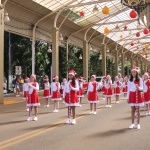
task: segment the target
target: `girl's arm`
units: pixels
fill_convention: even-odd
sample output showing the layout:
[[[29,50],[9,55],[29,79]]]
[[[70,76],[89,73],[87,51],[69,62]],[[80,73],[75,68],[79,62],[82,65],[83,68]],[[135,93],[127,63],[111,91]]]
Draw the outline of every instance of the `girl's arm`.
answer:
[[[65,83],[63,93],[63,98],[65,98],[66,89],[67,83],[66,81]]]
[[[75,88],[73,87],[71,87],[71,90],[78,91],[79,91],[79,85],[77,81],[75,81]]]
[[[30,85],[31,89],[32,87],[33,89],[38,91],[39,89],[39,85],[36,81],[36,87],[32,85]]]
[[[139,90],[142,91],[143,91],[143,82],[141,78],[140,77],[140,81]]]
[[[129,99],[130,87],[130,80],[128,83],[128,88],[127,95],[127,99]]]

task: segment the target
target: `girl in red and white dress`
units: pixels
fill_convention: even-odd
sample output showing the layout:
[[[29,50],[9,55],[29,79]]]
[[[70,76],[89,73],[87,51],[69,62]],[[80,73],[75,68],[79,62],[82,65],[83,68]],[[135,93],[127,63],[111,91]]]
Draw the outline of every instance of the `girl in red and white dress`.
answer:
[[[90,110],[91,110],[89,114],[93,114],[96,115],[97,113],[97,108],[98,98],[98,94],[97,89],[98,91],[98,83],[94,80],[96,80],[96,75],[92,75],[91,78],[91,80],[88,85],[87,96],[88,94],[88,101],[90,104]],[[94,106],[94,113],[93,110],[93,104]]]
[[[143,91],[143,82],[141,78],[139,77],[138,72],[138,67],[133,67],[131,71],[131,76],[129,82],[128,80],[128,85],[127,100],[128,103],[131,108],[132,124],[128,127],[131,129],[133,129],[135,127],[134,123],[135,115],[135,111],[137,112],[136,116],[137,122],[137,129],[140,129],[140,108],[138,107],[143,106],[144,106],[143,97],[142,99],[141,91]]]
[[[23,99],[27,100],[26,101],[27,104],[28,93],[29,89],[28,83],[30,82],[30,81],[28,77],[25,78],[25,83],[23,85]],[[29,111],[29,109],[30,108],[26,107],[26,111]]]
[[[111,97],[113,96],[112,89],[112,83],[111,76],[109,75],[107,75],[105,85],[105,98],[106,96],[107,105],[104,107],[108,107],[111,108],[112,107],[111,104]]]
[[[79,87],[78,83],[75,79],[75,74],[77,73],[73,70],[70,70],[68,76],[68,81],[65,82],[65,86],[63,94],[63,99],[65,100],[65,104],[68,108],[68,118],[66,122],[66,124],[70,124],[70,123],[74,125],[75,123],[76,125],[76,121],[75,118],[76,112],[75,110],[76,106],[79,106],[79,101],[77,95],[78,90],[79,92]],[[71,120],[71,113],[73,117],[72,122]]]
[[[127,98],[128,85],[128,79],[129,78],[125,77],[122,85],[122,92],[124,93],[124,97]]]
[[[150,115],[150,83],[149,74],[146,72],[144,75],[144,82],[143,86],[144,98],[144,104],[145,102],[147,112],[144,114],[147,115],[145,116]]]
[[[60,83],[58,81],[58,76],[54,75],[53,80],[53,82],[51,84],[51,92],[52,96],[51,100],[54,101],[54,111],[52,112],[59,112],[59,101],[61,100],[60,89]]]
[[[115,77],[114,86],[114,93],[116,100],[117,105],[119,102],[119,96],[121,95],[120,91],[120,87],[121,89],[122,84],[119,80],[118,76]]]
[[[102,86],[101,90],[102,92],[103,100],[105,100],[105,87],[106,77],[103,77],[102,80]]]
[[[61,84],[60,90],[61,92],[61,96],[63,96],[64,87],[65,87],[66,78],[64,78],[62,83]]]
[[[36,75],[34,74],[30,76],[30,82],[28,84],[29,88],[28,95],[27,107],[30,107],[29,112],[29,116],[27,120],[30,121],[32,120],[32,119],[31,115],[32,111],[33,106],[35,111],[35,116],[33,120],[35,121],[36,121],[38,120],[37,115],[38,110],[38,106],[40,106],[40,103],[38,97],[39,84],[36,82]]]
[[[79,91],[77,93],[79,100],[80,105],[79,103],[80,108],[81,106],[81,102],[83,97],[84,97],[83,84],[83,78],[81,76],[78,78],[79,84]]]
[[[45,77],[44,80],[44,89],[43,98],[45,98],[46,103],[45,107],[49,107],[49,98],[51,97],[50,92],[50,85],[48,77]]]

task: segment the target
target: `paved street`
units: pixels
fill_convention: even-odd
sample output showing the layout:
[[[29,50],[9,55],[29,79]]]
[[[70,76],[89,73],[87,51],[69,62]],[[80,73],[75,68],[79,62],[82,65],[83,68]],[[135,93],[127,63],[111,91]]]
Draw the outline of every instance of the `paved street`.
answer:
[[[128,127],[131,123],[130,118],[130,108],[122,98],[120,104],[113,104],[111,108],[104,108],[105,101],[101,99],[98,105],[98,111],[97,115],[88,115],[89,109],[89,105],[85,96],[82,106],[77,108],[77,125],[65,125],[64,123],[67,118],[67,112],[66,108],[61,101],[60,109],[61,108],[59,113],[52,113],[53,110],[53,106],[52,102],[50,108],[44,108],[44,100],[41,100],[41,106],[39,109],[38,121],[36,122],[33,121],[29,122],[26,121],[28,113],[25,110],[25,102],[18,103],[10,105],[0,105],[0,149],[11,150],[70,150],[68,149],[75,150],[128,150],[150,150],[150,144],[149,140],[150,132],[149,125],[150,127],[150,116],[146,117],[144,115],[144,108],[141,109],[141,130],[129,130]]]

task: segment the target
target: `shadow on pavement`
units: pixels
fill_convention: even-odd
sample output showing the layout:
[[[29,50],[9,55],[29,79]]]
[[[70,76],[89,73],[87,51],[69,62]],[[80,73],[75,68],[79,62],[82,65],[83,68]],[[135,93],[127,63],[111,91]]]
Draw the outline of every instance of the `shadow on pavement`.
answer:
[[[25,120],[21,120],[19,121],[13,121],[0,123],[0,125],[4,125],[13,124],[19,123],[28,122]]]

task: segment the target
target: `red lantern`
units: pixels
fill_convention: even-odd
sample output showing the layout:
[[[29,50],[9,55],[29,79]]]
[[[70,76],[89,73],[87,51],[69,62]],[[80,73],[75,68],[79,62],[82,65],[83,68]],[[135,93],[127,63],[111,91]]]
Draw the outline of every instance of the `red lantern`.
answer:
[[[133,46],[134,46],[134,43],[132,41],[130,45]]]
[[[81,11],[80,14],[81,17],[84,17],[85,13],[84,11]]]
[[[149,33],[149,29],[145,28],[143,31],[144,34],[148,34]]]
[[[136,18],[138,14],[137,13],[135,10],[132,10],[130,13],[130,17],[132,18]]]
[[[137,32],[136,35],[136,37],[139,37],[140,36],[140,32]]]
[[[128,27],[125,25],[124,27],[124,31],[126,31]]]

